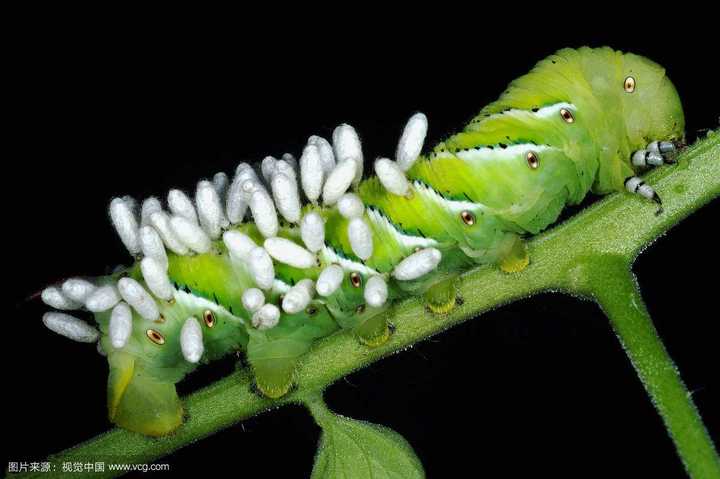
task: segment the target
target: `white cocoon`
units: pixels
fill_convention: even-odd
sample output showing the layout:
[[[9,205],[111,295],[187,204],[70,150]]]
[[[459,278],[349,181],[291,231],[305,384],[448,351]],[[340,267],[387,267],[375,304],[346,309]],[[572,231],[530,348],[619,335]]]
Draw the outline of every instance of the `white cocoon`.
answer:
[[[381,307],[387,301],[388,293],[387,285],[384,279],[380,276],[374,275],[367,280],[364,291],[364,298],[367,304],[372,307]]]
[[[356,164],[356,168],[353,180],[353,183],[358,183],[362,177],[363,169],[363,154],[360,140],[355,129],[351,126],[347,124],[341,124],[333,131],[333,147],[337,161],[341,162],[347,159],[352,159]]]
[[[198,220],[194,205],[190,199],[183,191],[177,189],[173,189],[169,191],[167,199],[169,209],[174,215],[182,217],[193,223],[197,223]]]
[[[303,279],[296,284],[284,295],[282,305],[284,311],[290,314],[294,314],[299,312],[306,308],[312,299],[314,292],[314,282],[310,279]]]
[[[303,269],[312,267],[316,265],[316,256],[301,246],[290,240],[278,237],[273,237],[265,239],[264,247],[270,256],[276,260],[294,267]]]
[[[366,260],[372,256],[373,250],[373,246],[372,231],[365,221],[361,218],[352,218],[349,223],[347,232],[351,247],[355,255],[362,260]]]
[[[374,167],[377,177],[386,190],[395,195],[404,196],[408,193],[410,186],[403,170],[399,167],[397,163],[386,158],[381,158],[376,161]]]
[[[364,210],[364,205],[359,196],[353,193],[346,193],[337,201],[337,206],[340,213],[343,217],[350,219],[363,216]]]
[[[257,246],[250,251],[247,258],[248,267],[258,287],[266,290],[272,287],[274,280],[274,268],[271,257],[263,247]]]
[[[316,212],[308,212],[303,218],[300,225],[300,231],[301,237],[307,249],[313,253],[316,253],[322,249],[325,243],[325,222],[321,215]]]
[[[253,326],[260,330],[265,330],[273,328],[278,324],[280,316],[280,311],[274,304],[264,304],[260,309],[253,314],[252,321]]]
[[[422,150],[423,145],[427,132],[428,124],[427,117],[422,113],[417,113],[408,120],[398,144],[396,157],[399,167],[404,171],[409,170],[417,159]]]
[[[140,250],[138,233],[139,225],[131,206],[127,202],[121,198],[115,198],[110,202],[109,212],[112,222],[121,240],[129,252],[133,255],[139,254]]]
[[[333,205],[345,193],[353,181],[357,168],[356,162],[350,159],[346,159],[339,162],[329,175],[323,187],[323,202],[327,205]]]
[[[266,237],[271,237],[277,234],[279,226],[276,209],[270,195],[262,188],[258,188],[250,196],[249,206],[256,226],[262,235]]]
[[[227,191],[229,184],[229,179],[226,173],[222,172],[217,172],[213,177],[212,184],[221,200],[224,201]]]
[[[291,167],[295,173],[295,177],[296,175],[297,177],[298,163],[294,156],[290,153],[284,153],[281,158],[281,160]]]
[[[245,163],[241,163],[236,170],[236,174],[226,194],[226,214],[228,219],[231,224],[236,224],[242,222],[247,210],[248,204],[248,199],[245,195],[242,188],[245,181],[251,180],[255,181],[259,181],[255,172],[251,166]]]
[[[132,332],[132,313],[129,306],[125,302],[120,302],[113,308],[110,319],[108,329],[109,337],[114,348],[119,349],[125,346]]]
[[[285,174],[287,176],[291,178],[295,181],[297,181],[297,171],[296,173],[297,164],[296,160],[290,155],[286,153],[281,160],[277,160],[275,164],[275,169],[273,173],[273,176],[279,173]]]
[[[168,259],[162,239],[156,230],[151,226],[142,226],[140,229],[140,241],[142,252],[145,256],[145,257],[152,258],[165,268],[168,268]]]
[[[159,311],[155,301],[139,282],[129,277],[119,279],[117,286],[122,298],[146,320],[155,321],[159,316]]]
[[[91,343],[97,341],[99,334],[97,330],[83,321],[73,316],[64,313],[54,312],[49,312],[44,314],[43,318],[43,322],[47,328],[56,333],[78,342]]]
[[[62,291],[65,296],[71,300],[80,303],[84,303],[91,293],[95,291],[96,286],[88,281],[80,278],[72,278],[63,282],[62,287]]]
[[[277,159],[271,156],[266,156],[261,163],[261,171],[263,178],[268,185],[271,181],[276,169],[276,165]]]
[[[315,144],[309,143],[305,148],[300,159],[300,174],[302,187],[306,197],[312,202],[316,202],[321,194],[325,172],[318,148]]]
[[[189,363],[198,363],[204,351],[202,328],[196,318],[191,316],[185,320],[180,333],[180,345],[183,356]]]
[[[220,197],[212,183],[208,181],[204,180],[199,182],[196,191],[195,199],[199,221],[203,229],[211,239],[217,239],[220,235],[222,230],[223,224],[228,224],[222,207]]]
[[[211,247],[211,240],[198,224],[193,222],[182,216],[175,215],[170,220],[170,226],[180,241],[192,250],[200,254],[208,252]]]
[[[173,230],[170,223],[170,218],[166,212],[162,211],[158,211],[151,214],[150,221],[152,225],[158,233],[166,247],[176,254],[181,255],[186,255],[189,251],[188,247],[181,241]]]
[[[297,223],[300,219],[301,212],[300,199],[297,181],[286,174],[278,172],[273,177],[271,181],[272,192],[278,210],[283,217],[290,223]]]
[[[141,225],[143,226],[151,224],[150,219],[151,215],[155,212],[162,211],[162,206],[159,200],[155,197],[149,197],[143,201],[141,208]]]
[[[323,269],[317,280],[316,289],[319,295],[326,297],[335,292],[340,286],[343,280],[344,274],[343,270],[338,264],[332,264]]]
[[[260,289],[256,288],[248,288],[243,292],[242,297],[242,303],[244,307],[248,312],[253,313],[259,309],[265,302],[264,293]]]
[[[117,304],[121,299],[118,291],[114,285],[109,285],[109,284],[97,288],[93,293],[89,295],[85,302],[85,307],[92,312],[101,312],[109,310]]]
[[[60,310],[72,310],[79,309],[80,304],[70,299],[63,294],[60,288],[53,286],[44,289],[41,294],[42,301],[47,305]]]
[[[308,140],[308,144],[313,144],[317,147],[320,157],[324,172],[326,176],[334,169],[336,162],[332,146],[326,139],[318,136],[311,136]]]
[[[232,258],[239,260],[246,260],[251,250],[258,245],[248,236],[241,232],[233,230],[224,232],[223,236],[223,240]]]
[[[166,267],[162,265],[152,258],[147,257],[142,260],[140,265],[142,274],[147,285],[151,292],[157,297],[165,300],[169,300],[173,297],[174,289],[169,279]]]
[[[434,270],[440,262],[442,255],[438,249],[434,248],[426,248],[412,254],[400,262],[394,269],[392,274],[396,279],[406,281],[416,279]]]

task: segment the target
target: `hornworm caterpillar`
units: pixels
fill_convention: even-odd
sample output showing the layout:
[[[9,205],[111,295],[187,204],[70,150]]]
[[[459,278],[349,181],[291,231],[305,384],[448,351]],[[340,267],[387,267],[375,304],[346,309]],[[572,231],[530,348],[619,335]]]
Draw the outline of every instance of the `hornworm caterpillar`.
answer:
[[[259,165],[239,164],[231,180],[224,172],[202,181],[191,195],[176,189],[167,195],[167,208],[154,196],[139,203],[129,197],[114,197],[109,206],[110,219],[136,263],[110,275],[90,279],[74,278],[43,290],[42,300],[54,309],[91,311],[99,329],[65,312],[48,312],[42,320],[51,330],[81,342],[96,343],[109,361],[108,406],[110,420],[123,427],[149,435],[165,435],[182,424],[183,409],[174,385],[198,365],[237,351],[245,352],[260,391],[270,397],[281,397],[292,385],[296,363],[316,340],[342,329],[351,329],[368,348],[383,344],[391,334],[383,313],[393,301],[411,295],[425,295],[429,308],[439,314],[450,311],[456,302],[454,282],[462,272],[478,264],[495,264],[508,273],[523,269],[529,262],[522,236],[536,234],[554,222],[566,205],[579,203],[591,190],[598,194],[625,190],[661,204],[660,198],[635,173],[669,161],[684,130],[683,112],[676,90],[660,66],[642,57],[608,49],[562,50],[537,64],[531,72],[514,81],[498,100],[485,107],[464,129],[421,155],[428,125],[424,114],[414,114],[404,129],[394,159],[380,158],[373,163],[374,175],[363,179],[363,154],[359,136],[349,124],[336,127],[331,141],[311,135],[299,159],[287,154],[279,159],[268,156]]]

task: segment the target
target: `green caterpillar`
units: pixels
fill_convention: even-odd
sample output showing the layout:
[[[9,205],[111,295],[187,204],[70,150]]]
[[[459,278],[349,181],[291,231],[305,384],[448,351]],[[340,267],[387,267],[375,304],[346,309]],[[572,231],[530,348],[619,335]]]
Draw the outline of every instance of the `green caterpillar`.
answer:
[[[391,333],[383,313],[393,301],[411,295],[424,295],[429,308],[441,315],[455,306],[455,280],[462,272],[478,264],[496,264],[508,273],[524,269],[529,260],[522,237],[538,233],[555,221],[566,205],[579,203],[591,190],[598,195],[625,190],[662,203],[651,187],[635,176],[641,169],[669,162],[685,128],[680,97],[662,67],[642,57],[605,48],[564,49],[537,64],[531,72],[513,82],[498,100],[485,107],[464,129],[421,155],[428,122],[422,114],[412,116],[400,139],[395,161],[382,158],[373,163],[376,175],[364,179],[361,144],[353,128],[344,124],[335,129],[332,144],[321,137],[311,137],[298,163],[292,156],[268,157],[259,165],[240,164],[232,181],[222,173],[199,183],[193,200],[177,189],[169,192],[167,212],[155,197],[143,201],[141,209],[131,197],[114,198],[109,216],[136,262],[108,276],[89,279],[74,278],[43,290],[42,299],[55,309],[92,311],[99,330],[67,313],[48,312],[43,319],[48,328],[76,340],[97,344],[109,361],[108,406],[110,420],[124,428],[155,436],[167,434],[182,425],[183,409],[174,385],[200,364],[240,350],[245,353],[261,393],[276,399],[291,389],[296,364],[316,340],[347,328],[370,348],[384,343]]]

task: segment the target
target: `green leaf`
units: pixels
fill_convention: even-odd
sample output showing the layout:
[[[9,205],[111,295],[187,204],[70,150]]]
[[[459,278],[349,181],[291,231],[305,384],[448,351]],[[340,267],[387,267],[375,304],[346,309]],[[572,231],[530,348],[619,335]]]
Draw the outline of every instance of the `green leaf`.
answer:
[[[316,479],[333,479],[337,478],[356,479],[382,479],[386,478],[401,479],[424,478],[425,474],[421,463],[410,445],[402,436],[388,428],[362,421],[358,421],[333,414],[322,405],[316,402],[309,406],[323,430],[311,478]]]

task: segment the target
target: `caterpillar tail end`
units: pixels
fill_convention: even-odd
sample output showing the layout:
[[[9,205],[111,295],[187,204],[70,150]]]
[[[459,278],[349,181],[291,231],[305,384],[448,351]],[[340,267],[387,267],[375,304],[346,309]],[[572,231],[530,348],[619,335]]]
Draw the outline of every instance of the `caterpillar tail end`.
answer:
[[[499,264],[500,269],[506,273],[516,273],[524,270],[529,264],[529,255],[526,242],[521,238],[517,237],[505,256],[500,259]]]
[[[110,372],[108,382],[108,414],[110,421],[125,429],[146,435],[155,437],[167,435],[179,427],[183,421],[183,408],[173,383],[159,381],[135,366],[135,360],[132,356],[121,353],[116,353],[109,356],[110,366]]]

